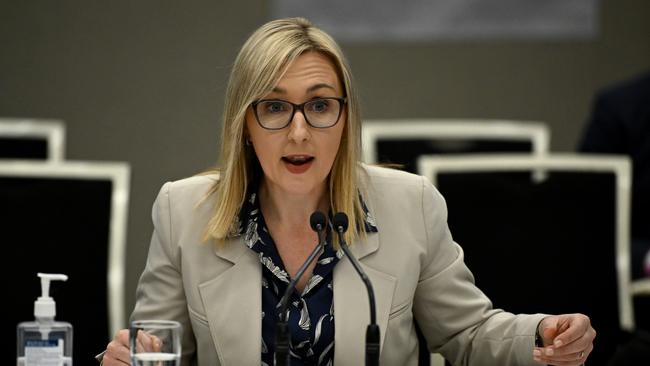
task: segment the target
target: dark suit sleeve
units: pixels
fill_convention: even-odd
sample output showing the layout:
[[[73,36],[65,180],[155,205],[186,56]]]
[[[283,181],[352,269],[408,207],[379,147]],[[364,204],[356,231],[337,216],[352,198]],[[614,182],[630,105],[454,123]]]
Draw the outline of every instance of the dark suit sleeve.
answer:
[[[583,137],[579,147],[579,151],[587,153],[605,153],[620,154],[627,153],[627,143],[623,120],[616,105],[616,98],[609,92],[604,92],[597,96],[593,105],[591,115],[587,125],[585,129]]]

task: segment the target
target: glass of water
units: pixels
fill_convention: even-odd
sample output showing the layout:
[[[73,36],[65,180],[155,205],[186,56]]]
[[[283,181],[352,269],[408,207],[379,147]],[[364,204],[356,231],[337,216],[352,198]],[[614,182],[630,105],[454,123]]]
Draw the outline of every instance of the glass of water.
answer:
[[[136,320],[131,323],[129,337],[131,357],[133,366],[180,366],[181,349],[182,327],[179,322],[166,320]]]

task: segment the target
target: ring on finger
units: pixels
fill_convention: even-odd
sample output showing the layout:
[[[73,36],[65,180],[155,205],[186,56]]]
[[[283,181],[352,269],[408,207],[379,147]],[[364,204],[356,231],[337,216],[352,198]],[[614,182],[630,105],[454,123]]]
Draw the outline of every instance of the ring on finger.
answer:
[[[578,358],[578,359],[582,359],[584,356],[584,351],[580,351]]]

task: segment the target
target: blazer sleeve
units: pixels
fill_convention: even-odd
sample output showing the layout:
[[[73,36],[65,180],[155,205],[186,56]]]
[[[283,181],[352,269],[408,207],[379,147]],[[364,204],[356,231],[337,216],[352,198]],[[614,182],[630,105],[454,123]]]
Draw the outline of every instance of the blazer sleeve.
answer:
[[[516,315],[492,308],[492,303],[482,291],[475,286],[473,275],[464,263],[462,248],[453,241],[447,223],[447,210],[443,196],[423,177],[422,213],[428,245],[427,257],[421,272],[414,299],[414,314],[427,341],[430,351],[440,353],[455,365],[537,365],[533,360],[532,353],[536,328],[544,314],[526,315]]]
[[[182,366],[195,364],[195,353],[196,347],[188,312],[180,265],[180,249],[173,239],[173,210],[170,197],[173,183],[168,182],[163,186],[156,199],[152,211],[154,229],[145,268],[141,276],[137,287],[135,308],[131,316],[131,320],[146,319],[157,319],[174,320],[180,322],[183,328],[182,345]]]

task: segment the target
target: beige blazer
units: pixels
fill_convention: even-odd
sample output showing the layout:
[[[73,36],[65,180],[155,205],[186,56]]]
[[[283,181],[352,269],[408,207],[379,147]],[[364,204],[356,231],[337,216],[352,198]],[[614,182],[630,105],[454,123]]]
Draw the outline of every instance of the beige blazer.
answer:
[[[493,309],[489,300],[474,284],[473,276],[464,263],[462,250],[452,239],[446,221],[447,213],[444,199],[424,177],[384,168],[361,166],[362,193],[379,231],[369,234],[367,240],[352,243],[351,248],[372,282],[376,296],[377,318],[381,331],[381,365],[417,365],[418,345],[413,323],[415,318],[422,329],[431,351],[441,353],[455,365],[537,365],[531,360],[535,329],[543,315],[516,315]],[[214,207],[213,197],[201,202],[216,180],[217,176],[199,176],[164,184],[153,207],[154,232],[145,269],[139,281],[136,306],[131,319],[174,319],[184,324],[183,365],[261,365],[261,265],[257,255],[237,237],[219,248],[211,243],[201,243],[204,229]],[[365,332],[369,319],[368,294],[349,261],[343,258],[333,271],[335,331],[335,365],[364,365]]]

